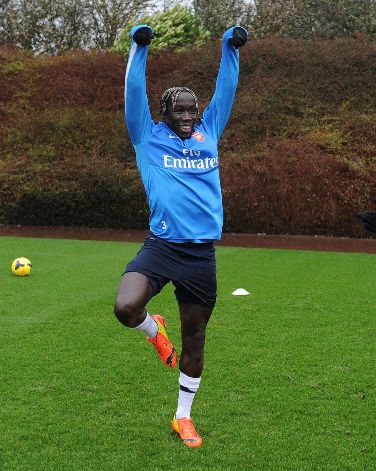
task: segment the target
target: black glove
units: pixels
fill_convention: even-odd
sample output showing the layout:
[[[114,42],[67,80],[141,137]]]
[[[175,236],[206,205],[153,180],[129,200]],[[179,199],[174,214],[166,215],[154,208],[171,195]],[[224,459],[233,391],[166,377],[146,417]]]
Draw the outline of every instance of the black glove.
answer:
[[[371,232],[376,233],[376,211],[369,211],[367,212],[357,213],[357,217],[363,221],[365,229]],[[376,203],[376,197],[373,202]]]
[[[133,39],[137,44],[143,46],[141,47],[146,47],[146,46],[151,44],[151,42],[154,37],[154,35],[151,29],[147,27],[142,27],[135,32],[133,36]]]
[[[235,27],[233,30],[233,36],[228,41],[228,43],[232,45],[237,49],[240,47],[244,46],[246,43],[248,38],[248,34],[244,28],[240,27]]]

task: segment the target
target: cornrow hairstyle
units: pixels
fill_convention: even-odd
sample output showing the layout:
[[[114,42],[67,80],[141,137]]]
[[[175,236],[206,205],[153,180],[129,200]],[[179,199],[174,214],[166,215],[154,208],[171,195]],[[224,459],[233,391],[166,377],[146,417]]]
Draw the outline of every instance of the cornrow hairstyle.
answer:
[[[198,111],[198,101],[196,96],[194,92],[190,89],[186,87],[174,87],[167,89],[162,95],[160,99],[160,111],[163,116],[166,113],[168,100],[171,98],[172,106],[173,110],[175,108],[177,99],[181,92],[185,91],[192,95],[195,101],[195,104]]]

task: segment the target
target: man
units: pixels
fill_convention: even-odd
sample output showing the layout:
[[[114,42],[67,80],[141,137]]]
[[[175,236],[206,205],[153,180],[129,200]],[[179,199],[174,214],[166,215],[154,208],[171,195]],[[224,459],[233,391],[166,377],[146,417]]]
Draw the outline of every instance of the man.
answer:
[[[155,124],[151,118],[146,91],[145,69],[148,48],[154,36],[151,28],[146,25],[138,25],[131,30],[132,41],[125,79],[125,101],[126,121],[150,207],[150,231],[142,248],[134,259],[128,263],[122,278],[115,303],[115,315],[123,325],[143,331],[167,367],[174,367],[177,360],[175,349],[169,340],[165,328],[165,319],[160,315],[150,316],[145,307],[150,299],[157,294],[170,281],[174,284],[181,322],[182,348],[179,364],[179,392],[177,410],[172,422],[172,429],[179,434],[184,444],[190,447],[197,447],[203,444],[190,416],[192,403],[199,386],[204,362],[204,349],[206,328],[216,301],[216,267],[214,241],[220,239],[223,221],[222,200],[218,164],[218,142],[229,117],[238,81],[239,57],[238,49],[247,42],[247,31],[240,27],[232,27],[224,33],[222,44],[222,56],[214,96],[200,119],[197,99],[193,91],[185,87],[174,87],[165,91],[160,100],[161,121]]]

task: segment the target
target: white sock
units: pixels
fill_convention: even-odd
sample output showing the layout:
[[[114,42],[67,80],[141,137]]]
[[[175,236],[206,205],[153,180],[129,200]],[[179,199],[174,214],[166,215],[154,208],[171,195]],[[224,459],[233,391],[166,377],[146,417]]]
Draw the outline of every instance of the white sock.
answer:
[[[139,325],[135,327],[134,328],[134,329],[142,331],[146,333],[150,338],[154,338],[157,334],[158,330],[158,326],[155,320],[147,313],[146,316],[145,320]]]
[[[198,389],[202,377],[196,378],[190,377],[181,372],[180,371],[179,382],[179,389],[178,404],[176,414],[176,418],[180,419],[184,417],[190,419],[191,408],[192,406],[193,400]]]

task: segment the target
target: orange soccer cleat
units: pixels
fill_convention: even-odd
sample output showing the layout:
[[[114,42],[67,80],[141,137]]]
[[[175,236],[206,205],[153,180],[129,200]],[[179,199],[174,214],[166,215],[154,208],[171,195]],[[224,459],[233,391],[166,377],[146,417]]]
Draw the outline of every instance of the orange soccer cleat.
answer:
[[[189,447],[199,447],[202,443],[202,439],[195,429],[192,419],[185,418],[177,419],[174,415],[171,425],[173,431],[179,434],[184,444]]]
[[[163,316],[157,314],[152,316],[151,316],[156,322],[158,326],[158,330],[157,335],[153,338],[147,337],[147,341],[153,344],[159,356],[164,363],[167,367],[171,368],[175,367],[177,360],[177,356],[175,348],[169,340],[165,328],[165,321]]]

